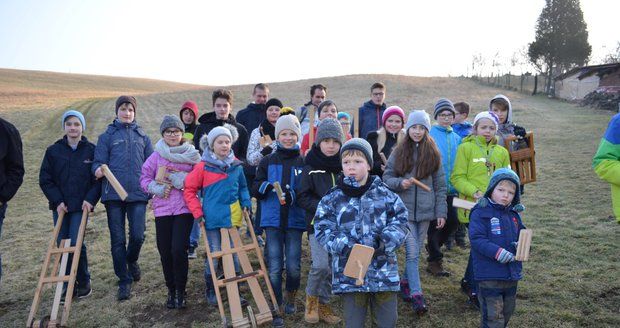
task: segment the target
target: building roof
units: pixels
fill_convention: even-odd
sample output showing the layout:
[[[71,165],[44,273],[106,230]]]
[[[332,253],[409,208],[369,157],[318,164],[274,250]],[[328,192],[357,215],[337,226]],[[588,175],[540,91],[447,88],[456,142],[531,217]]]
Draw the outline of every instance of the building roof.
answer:
[[[620,69],[620,63],[614,63],[610,64],[597,65],[578,67],[570,70],[554,78],[555,81],[562,80],[572,75],[578,74],[577,78],[580,80],[594,74],[601,76],[612,73]]]

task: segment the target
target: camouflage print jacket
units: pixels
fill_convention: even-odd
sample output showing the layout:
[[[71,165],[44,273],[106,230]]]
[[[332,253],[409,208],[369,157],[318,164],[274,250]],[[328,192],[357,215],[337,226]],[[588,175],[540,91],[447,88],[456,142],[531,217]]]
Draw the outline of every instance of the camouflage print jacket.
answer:
[[[357,292],[399,291],[399,277],[396,250],[404,241],[409,231],[407,226],[408,212],[402,200],[385,186],[377,176],[371,176],[368,183],[364,186],[356,188],[345,186],[342,177],[338,181],[337,186],[333,188],[321,199],[314,218],[315,224],[315,235],[318,241],[332,256],[333,277],[332,290],[334,294]],[[357,243],[378,249],[367,271],[363,285],[355,286],[355,279],[347,277],[343,274],[350,250]],[[352,196],[348,189],[368,188],[360,197]],[[377,245],[384,244],[384,250]]]

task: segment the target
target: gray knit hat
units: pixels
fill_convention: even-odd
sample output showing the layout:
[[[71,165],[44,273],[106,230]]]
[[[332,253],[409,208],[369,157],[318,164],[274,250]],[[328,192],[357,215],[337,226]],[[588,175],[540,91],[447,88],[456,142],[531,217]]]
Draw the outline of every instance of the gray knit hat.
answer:
[[[370,167],[374,166],[373,165],[373,153],[371,145],[364,139],[360,138],[352,138],[344,143],[344,144],[341,148],[340,153],[342,157],[344,151],[353,149],[361,151],[365,156]]]
[[[301,130],[300,123],[298,119],[295,115],[286,115],[279,117],[276,123],[275,128],[275,137],[278,138],[279,134],[284,130],[292,130],[297,136],[299,142],[301,139]]]
[[[409,131],[407,130],[414,125],[418,124],[419,125],[423,125],[430,133],[431,125],[430,118],[428,114],[423,110],[413,110],[409,115],[406,124],[405,131]]]
[[[341,124],[335,119],[331,118],[327,118],[322,120],[317,128],[317,132],[315,142],[316,145],[319,145],[323,140],[331,138],[336,140],[342,145],[344,137],[344,133]]]
[[[183,122],[178,118],[180,117],[169,115],[165,115],[160,126],[160,132],[163,136],[165,130],[169,128],[176,128],[180,130],[184,133],[185,132],[185,128]]]
[[[219,126],[212,129],[207,135],[207,141],[209,149],[213,149],[213,144],[216,139],[221,135],[225,135],[231,139],[231,145],[237,141],[239,135],[236,127],[232,125],[226,123],[222,126]],[[201,149],[205,149],[201,137]]]
[[[438,115],[443,111],[450,111],[453,115],[454,116],[456,115],[456,111],[454,106],[452,102],[448,99],[444,98],[441,98],[436,104],[434,108],[434,119],[436,120]]]

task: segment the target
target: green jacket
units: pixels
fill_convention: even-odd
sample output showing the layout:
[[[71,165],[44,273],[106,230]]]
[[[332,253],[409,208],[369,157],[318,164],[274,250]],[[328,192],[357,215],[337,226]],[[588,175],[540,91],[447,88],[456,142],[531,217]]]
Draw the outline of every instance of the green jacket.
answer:
[[[612,204],[615,217],[618,223],[620,223],[620,114],[616,114],[611,120],[606,131],[604,136],[601,141],[598,149],[593,159],[593,166],[594,170],[599,177],[609,183],[611,187]]]
[[[508,151],[502,146],[497,145],[497,140],[493,139],[488,145],[483,136],[470,135],[463,139],[462,143],[458,147],[454,166],[450,180],[455,189],[459,192],[459,197],[471,201],[475,201],[473,195],[479,190],[482,194],[486,191],[491,176],[495,169],[502,168],[510,168],[510,159]],[[469,223],[469,211],[458,209],[458,218],[461,223]],[[486,164],[487,158],[491,166],[488,170]]]

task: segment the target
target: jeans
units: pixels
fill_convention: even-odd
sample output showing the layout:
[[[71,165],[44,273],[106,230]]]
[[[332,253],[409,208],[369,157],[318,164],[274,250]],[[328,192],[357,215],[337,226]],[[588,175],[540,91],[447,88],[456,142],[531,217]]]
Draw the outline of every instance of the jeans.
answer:
[[[191,230],[189,238],[189,243],[190,247],[197,248],[200,239],[201,231],[200,226],[198,222],[198,220],[194,220]]]
[[[180,214],[182,215],[158,217],[155,220],[157,247],[159,252],[166,285],[171,290],[184,291],[186,286],[188,273],[188,240],[194,217],[190,214]]]
[[[411,296],[418,294],[422,294],[422,291],[419,273],[419,262],[420,252],[426,238],[427,230],[428,232],[429,221],[415,222],[408,221],[410,232],[407,236],[405,242],[406,255],[405,272],[405,276],[408,280]]]
[[[2,227],[6,212],[7,208],[7,203],[2,203],[4,204],[0,205],[0,236],[1,238]],[[1,253],[0,255],[0,280],[1,282],[2,274],[2,264]]]
[[[285,289],[292,292],[298,290],[300,286],[301,266],[301,240],[303,231],[292,229],[282,230],[279,228],[265,227],[267,242],[265,248],[269,264],[269,277],[278,305],[282,305],[282,270],[284,259],[286,255],[286,285]]]
[[[206,238],[208,242],[210,251],[211,252],[221,251],[221,247],[222,243],[221,240],[221,233],[219,228],[217,229],[206,229]],[[208,258],[206,258],[204,263],[205,263],[204,277],[207,284],[212,281],[210,267],[208,262]],[[218,272],[220,259],[213,259],[213,265],[216,275]],[[236,272],[239,272],[239,265],[237,256],[233,254],[233,261]],[[231,248],[234,248],[232,238],[230,238],[230,244]]]
[[[71,246],[75,246],[76,244],[83,213],[80,211],[65,213],[62,224],[60,228],[57,240],[57,244],[60,245],[61,240],[64,239],[70,238],[71,242]],[[76,280],[79,285],[90,283],[90,274],[88,268],[86,242],[83,240],[77,269]],[[70,275],[73,254],[69,254],[66,271],[66,275]],[[53,210],[53,220],[55,226],[58,218],[58,213]]]
[[[365,326],[367,309],[370,305],[372,327],[395,327],[398,315],[397,310],[397,294],[394,292],[388,292],[366,293],[346,293],[342,295],[345,327],[356,328]]]
[[[510,319],[514,312],[516,305],[516,301],[517,281],[498,281],[491,280],[487,281],[479,281],[479,299],[481,311],[481,327],[486,328],[502,328],[507,326]]]
[[[444,227],[440,229],[436,229],[437,219],[430,222],[428,230],[428,247],[429,255],[427,259],[428,262],[435,262],[443,259],[443,253],[441,252],[441,248],[447,241],[449,237],[457,228],[459,223],[456,209],[452,205],[452,203],[454,196],[447,196],[447,209],[448,209],[446,221]]]
[[[329,256],[328,252],[318,243],[314,234],[310,232],[309,237],[309,243],[311,254],[312,263],[308,275],[307,280],[306,295],[319,297],[319,302],[322,304],[327,304],[331,296],[331,272]]]
[[[132,278],[129,273],[127,264],[137,262],[139,257],[141,248],[145,237],[145,224],[146,202],[132,202],[110,201],[105,203],[110,234],[111,242],[111,250],[115,274],[119,279],[119,285],[126,285],[132,283]],[[125,224],[125,216],[129,225],[129,242],[126,241]]]

